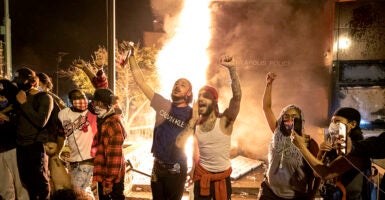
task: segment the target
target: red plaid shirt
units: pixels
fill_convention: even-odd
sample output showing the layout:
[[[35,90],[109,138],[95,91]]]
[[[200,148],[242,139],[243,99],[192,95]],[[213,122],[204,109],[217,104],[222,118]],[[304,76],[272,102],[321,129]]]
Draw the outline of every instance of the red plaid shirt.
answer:
[[[125,161],[122,148],[125,137],[125,132],[124,128],[121,123],[119,115],[115,114],[107,118],[101,126],[101,131],[99,137],[99,141],[94,161],[94,169],[93,180],[102,183],[103,187],[108,188],[112,188],[113,184],[120,182],[124,178],[125,172]]]

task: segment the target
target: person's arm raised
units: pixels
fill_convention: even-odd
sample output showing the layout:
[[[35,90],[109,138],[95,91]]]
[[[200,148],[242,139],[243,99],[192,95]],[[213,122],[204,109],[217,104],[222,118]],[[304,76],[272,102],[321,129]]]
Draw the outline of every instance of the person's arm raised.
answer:
[[[134,53],[134,47],[131,45],[129,46],[130,50],[130,55],[128,56],[129,66],[130,64],[130,69],[132,73],[133,77],[135,81],[138,85],[139,87],[148,99],[151,100],[153,99],[155,93],[153,89],[146,83],[141,70],[137,63]]]
[[[265,117],[268,123],[269,127],[272,132],[275,130],[277,121],[271,107],[272,103],[272,84],[276,76],[274,73],[270,72],[269,72],[266,77],[266,85],[263,97],[263,100],[262,105]]]
[[[228,69],[231,79],[231,87],[233,95],[231,99],[228,107],[225,111],[224,114],[228,120],[228,123],[231,124],[236,118],[240,110],[240,106],[242,94],[241,87],[238,75],[236,70],[235,61],[231,56],[222,56],[220,60],[220,64]]]

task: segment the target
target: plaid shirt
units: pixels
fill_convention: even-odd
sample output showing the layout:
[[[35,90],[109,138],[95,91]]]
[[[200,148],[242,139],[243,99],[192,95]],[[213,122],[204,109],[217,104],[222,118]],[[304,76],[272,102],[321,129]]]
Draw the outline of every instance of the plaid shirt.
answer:
[[[124,178],[125,172],[125,161],[122,147],[125,137],[125,131],[121,123],[119,115],[114,114],[113,116],[106,117],[105,121],[101,124],[101,131],[98,133],[99,141],[94,161],[94,169],[93,180],[102,183],[103,187],[108,188],[112,188],[113,184],[120,182]]]

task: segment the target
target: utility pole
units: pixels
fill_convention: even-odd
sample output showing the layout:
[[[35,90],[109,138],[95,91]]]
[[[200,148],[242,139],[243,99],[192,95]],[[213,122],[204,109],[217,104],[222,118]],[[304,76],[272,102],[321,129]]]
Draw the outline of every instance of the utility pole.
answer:
[[[115,78],[116,80],[115,71],[115,34],[115,0],[106,0],[107,4],[107,40],[108,60],[108,86],[115,94]]]
[[[5,35],[5,49],[4,47],[5,53],[5,66],[6,66],[3,73],[4,77],[9,78],[11,78],[12,70],[11,68],[12,64],[12,59],[11,52],[12,54],[11,41],[11,21],[9,17],[9,2],[8,0],[4,0],[4,16],[3,23],[4,21],[4,26],[1,26],[1,30],[0,33],[3,35]]]

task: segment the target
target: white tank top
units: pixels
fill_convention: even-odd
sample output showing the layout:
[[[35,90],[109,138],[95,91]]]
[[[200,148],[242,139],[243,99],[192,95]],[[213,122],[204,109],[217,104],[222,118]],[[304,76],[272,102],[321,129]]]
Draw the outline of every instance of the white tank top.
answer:
[[[196,133],[195,133],[197,140],[199,148],[199,154],[200,152],[199,161],[200,165],[205,169],[210,172],[222,172],[228,169],[231,165],[230,157],[231,135],[227,135],[220,130],[220,121],[218,117],[212,130],[208,132],[203,132],[200,130],[200,126],[196,126]]]

